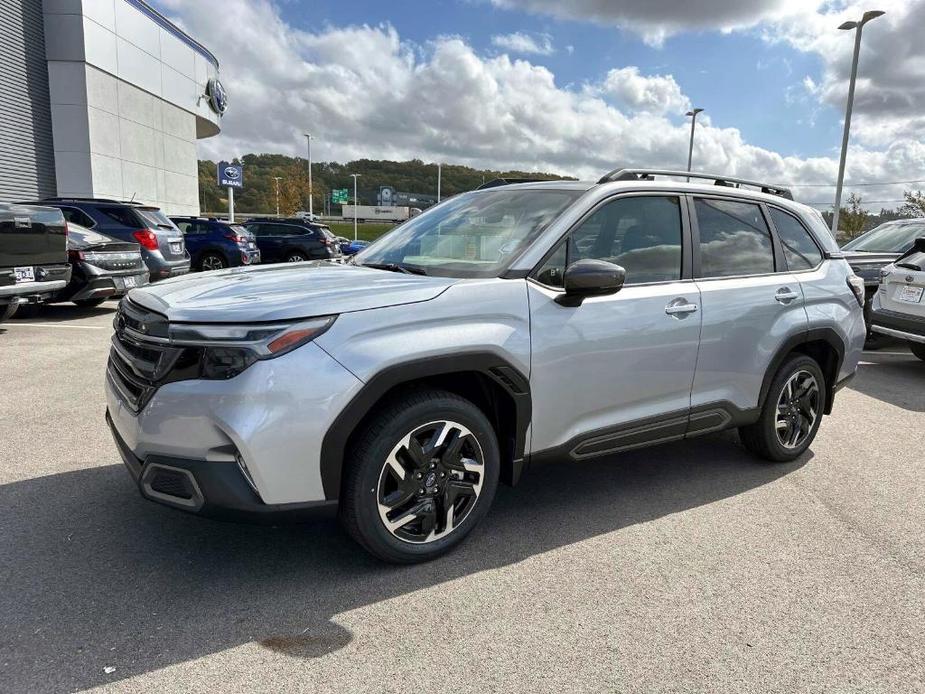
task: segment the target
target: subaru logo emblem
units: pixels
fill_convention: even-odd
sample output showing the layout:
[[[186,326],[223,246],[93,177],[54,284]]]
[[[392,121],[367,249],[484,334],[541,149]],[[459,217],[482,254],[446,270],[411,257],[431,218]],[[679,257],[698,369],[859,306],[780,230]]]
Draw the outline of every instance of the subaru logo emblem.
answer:
[[[239,178],[240,174],[239,170],[233,167],[229,167],[225,169],[224,174],[225,177],[233,180],[237,180]]]
[[[211,78],[206,85],[205,95],[208,99],[209,104],[212,110],[219,115],[223,115],[227,108],[227,95],[221,82],[216,78]]]
[[[909,275],[905,277],[905,281],[908,283],[912,283],[914,281],[914,277],[910,275]]]
[[[436,482],[437,477],[434,472],[430,472],[425,479],[424,483],[426,487],[432,487]]]

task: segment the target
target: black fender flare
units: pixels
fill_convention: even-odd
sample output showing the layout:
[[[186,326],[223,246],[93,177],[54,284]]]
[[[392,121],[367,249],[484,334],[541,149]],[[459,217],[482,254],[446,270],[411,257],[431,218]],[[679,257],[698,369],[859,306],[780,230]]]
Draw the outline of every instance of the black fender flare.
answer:
[[[798,349],[802,345],[812,342],[821,341],[832,347],[836,355],[836,361],[834,365],[834,372],[831,378],[826,377],[826,399],[825,414],[829,414],[832,408],[834,396],[837,389],[837,377],[844,359],[846,348],[843,338],[833,328],[823,327],[810,329],[793,335],[782,344],[771,361],[763,380],[760,392],[758,406],[759,411],[764,406],[771,383],[787,356]]]
[[[325,498],[331,501],[339,497],[343,467],[349,438],[372,408],[392,389],[403,384],[434,377],[475,372],[484,375],[508,394],[515,407],[513,459],[509,461],[502,460],[502,480],[509,484],[516,484],[524,465],[527,430],[531,421],[532,405],[529,380],[523,373],[504,358],[491,352],[466,352],[458,354],[416,359],[388,367],[371,378],[339,414],[327,431],[321,444],[320,469]]]

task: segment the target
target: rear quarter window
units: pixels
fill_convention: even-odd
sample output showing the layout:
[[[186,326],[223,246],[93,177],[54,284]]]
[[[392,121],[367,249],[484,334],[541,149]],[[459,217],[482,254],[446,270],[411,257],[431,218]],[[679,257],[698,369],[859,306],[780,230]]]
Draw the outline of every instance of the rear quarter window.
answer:
[[[822,261],[822,254],[809,232],[797,218],[790,214],[776,208],[770,207],[770,214],[783,248],[788,270],[793,271],[807,270],[817,267]]]
[[[116,223],[123,226],[138,228],[146,226],[146,222],[141,219],[132,209],[124,207],[101,207],[97,209],[108,221]]]

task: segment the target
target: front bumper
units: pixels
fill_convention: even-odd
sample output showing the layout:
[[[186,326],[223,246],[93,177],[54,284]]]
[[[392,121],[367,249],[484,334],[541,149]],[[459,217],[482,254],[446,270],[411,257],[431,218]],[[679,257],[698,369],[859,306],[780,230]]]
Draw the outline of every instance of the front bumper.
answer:
[[[118,432],[107,409],[106,419],[121,457],[142,496],[149,500],[187,512],[222,520],[241,520],[272,523],[300,521],[322,509],[334,506],[337,502],[325,501],[272,505],[264,503],[249,484],[235,463],[216,463],[200,460],[151,455],[143,460],[134,455]]]
[[[871,329],[875,332],[898,338],[920,343],[925,343],[925,319],[920,318],[888,310],[875,305],[871,313]]]
[[[118,377],[108,372],[105,386],[109,421],[121,452],[128,453],[142,467],[152,462],[189,470],[199,484],[203,498],[202,508],[183,509],[218,516],[217,509],[226,506],[234,516],[243,508],[253,515],[285,514],[291,504],[303,505],[325,500],[320,463],[322,442],[327,429],[363,384],[313,342],[285,355],[256,363],[234,378],[222,381],[196,379],[175,381],[160,386],[137,414],[119,395]],[[212,487],[222,490],[229,488],[250,490],[247,494],[209,493]],[[253,489],[238,462],[243,461]],[[149,494],[145,496],[163,504],[167,501]],[[184,504],[170,503],[181,509]]]

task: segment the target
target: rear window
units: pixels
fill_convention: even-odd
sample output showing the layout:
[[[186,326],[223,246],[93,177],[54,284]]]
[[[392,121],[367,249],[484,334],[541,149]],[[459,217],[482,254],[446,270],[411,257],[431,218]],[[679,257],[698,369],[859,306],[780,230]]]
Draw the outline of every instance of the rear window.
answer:
[[[925,271],[925,252],[914,251],[896,261],[896,266],[901,268],[910,269],[921,271]]]
[[[97,210],[109,219],[124,226],[137,228],[143,226],[146,222],[136,214],[133,209],[125,207],[101,207]]]
[[[176,227],[170,219],[161,211],[155,208],[138,208],[136,212],[153,228],[176,229]]]

